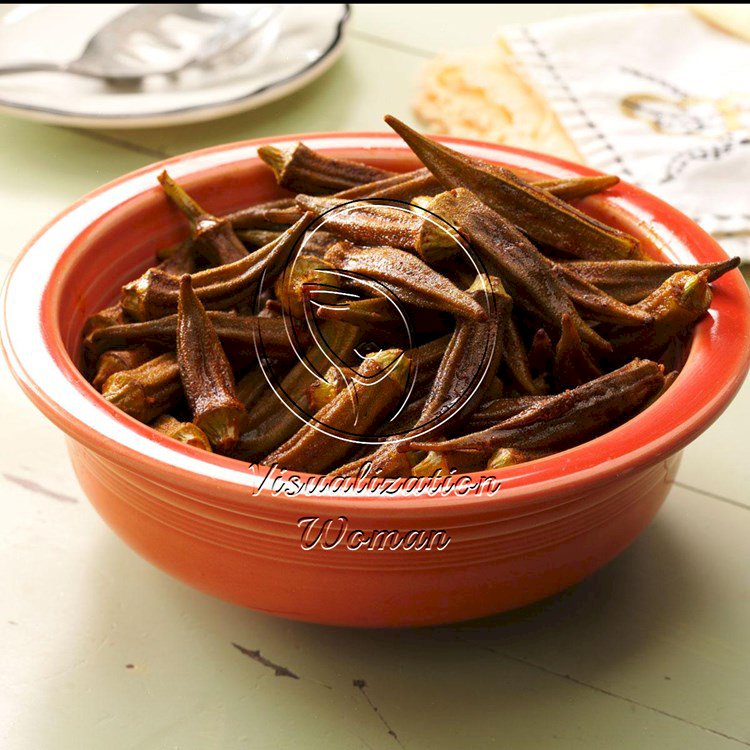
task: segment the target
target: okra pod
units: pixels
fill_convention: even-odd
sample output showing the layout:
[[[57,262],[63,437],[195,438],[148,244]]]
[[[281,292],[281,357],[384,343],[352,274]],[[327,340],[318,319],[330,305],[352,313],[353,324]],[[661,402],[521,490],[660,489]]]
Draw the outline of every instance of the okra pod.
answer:
[[[557,275],[561,285],[570,299],[579,311],[591,320],[625,326],[639,326],[653,321],[650,313],[634,305],[627,305],[592,284],[580,275],[576,271],[570,264],[552,263],[551,267]]]
[[[589,176],[528,181],[536,188],[542,190],[563,200],[571,200],[578,199],[602,192],[619,183],[619,177],[612,175],[594,175]]]
[[[339,304],[324,303],[316,305],[316,316],[323,320],[338,320],[364,329],[373,328],[391,328],[399,325],[401,319],[391,302],[383,297],[348,300],[344,297]]]
[[[231,213],[224,217],[236,231],[246,229],[257,229],[283,231],[301,218],[302,213],[293,198],[283,198],[247,207]]]
[[[735,257],[722,261],[700,264],[677,264],[635,260],[617,261],[571,261],[560,264],[564,268],[571,269],[579,276],[625,304],[633,305],[643,300],[674,274],[681,271],[688,271],[695,274],[705,270],[709,273],[708,279],[711,283],[740,265],[740,257]]]
[[[237,456],[246,460],[258,459],[289,438],[309,418],[304,409],[308,387],[318,378],[323,376],[333,360],[343,367],[348,365],[359,336],[359,329],[344,323],[330,321],[322,324],[320,340],[326,342],[328,349],[321,348],[317,343],[306,352],[304,361],[297,362],[281,380],[277,387],[287,398],[286,403],[282,403],[277,394],[269,387],[249,410],[241,440],[236,452]]]
[[[191,239],[178,244],[174,251],[160,261],[156,268],[165,273],[178,277],[184,274],[192,274],[195,270],[196,265],[195,250],[195,242]]]
[[[420,439],[405,447],[418,450],[473,452],[490,455],[499,448],[513,448],[525,451],[552,451],[585,441],[611,428],[615,422],[637,411],[664,385],[663,367],[648,360],[635,359],[627,365],[578,387],[547,399],[541,404],[530,408],[486,430],[439,442]]]
[[[413,466],[411,472],[412,476],[435,478],[468,473],[484,468],[484,462],[475,455],[470,453],[451,453],[445,452],[441,453],[432,451],[427,453],[423,459]]]
[[[230,221],[214,216],[206,211],[179,185],[164,171],[159,176],[159,180],[165,193],[188,219],[195,249],[213,265],[221,265],[234,262],[246,256],[247,252],[244,246],[235,234]]]
[[[281,148],[271,145],[258,147],[258,155],[273,171],[279,185],[292,191],[312,195],[326,195],[356,186],[393,176],[393,173],[350,160],[329,157],[309,148],[304,143],[300,142],[290,147]]]
[[[96,373],[91,384],[99,391],[110,376],[118,372],[133,369],[144,363],[155,356],[153,349],[147,345],[143,344],[131,349],[105,351],[98,359]]]
[[[551,366],[554,358],[554,349],[551,340],[545,329],[541,328],[536,331],[530,348],[528,354],[528,361],[531,372],[535,377],[544,376],[551,370]]]
[[[238,398],[243,404],[247,410],[253,407],[268,389],[268,383],[262,367],[257,366],[240,378],[236,383],[235,389]],[[278,362],[273,364],[277,366]]]
[[[324,298],[327,302],[334,303],[337,299],[339,280],[337,273],[333,272],[333,267],[325,260],[315,256],[303,254],[297,255],[276,280],[274,290],[276,298],[283,308],[292,316],[301,319],[305,317],[305,305],[308,298],[324,292]]]
[[[495,451],[487,462],[486,468],[490,470],[497,470],[533,460],[548,455],[548,452],[542,451],[523,451],[516,449],[500,448]]]
[[[212,452],[211,444],[206,435],[198,426],[190,422],[181,422],[169,415],[161,415],[150,425],[157,431],[185,444],[208,452]]]
[[[581,340],[575,327],[568,316],[564,315],[561,324],[561,334],[555,349],[552,374],[557,388],[561,390],[573,388],[601,376],[601,371]]]
[[[638,240],[597,221],[556,197],[522,180],[506,169],[488,166],[421,135],[395,118],[386,115],[385,120],[402,138],[423,163],[447,189],[466,188],[507,220],[520,227],[533,239],[576,257],[591,259],[630,258],[639,256]]]
[[[312,215],[306,214],[274,241],[237,261],[196,273],[191,276],[192,287],[203,305],[211,309],[227,309],[251,297],[263,276],[274,277],[279,271],[312,219]],[[121,299],[122,307],[135,319],[141,321],[160,317],[176,311],[179,294],[179,279],[155,269],[151,269],[135,281],[123,286]]]
[[[400,300],[407,303],[447,312],[459,316],[481,320],[486,317],[484,309],[465,292],[459,289],[448,279],[435,271],[414,255],[391,247],[354,247],[348,243],[341,242],[332,247],[326,254],[325,259],[335,267],[385,284],[392,289]]]
[[[180,375],[184,391],[193,416],[193,421],[207,436],[212,446],[221,453],[229,453],[239,440],[245,409],[237,397],[233,373],[215,330],[202,305],[192,288],[190,275],[183,275],[180,284],[176,344]]]
[[[182,386],[177,358],[173,353],[167,353],[158,356],[133,369],[118,372],[110,376],[102,385],[102,393],[105,399],[118,408],[141,422],[150,422],[161,414],[177,405],[182,397]]]
[[[358,370],[359,377],[351,381],[349,385],[315,415],[315,423],[327,426],[334,434],[319,430],[314,424],[306,424],[289,440],[265,458],[264,463],[288,469],[312,472],[324,472],[340,463],[356,444],[356,437],[367,434],[395,409],[406,385],[410,363],[400,350],[386,350],[375,354],[367,356]]]
[[[606,351],[611,348],[607,341],[594,331],[578,314],[560,282],[558,276],[552,272],[549,263],[528,239],[492,209],[482,203],[470,191],[460,188],[443,194],[442,198],[446,205],[451,201],[450,211],[455,228],[468,238],[472,245],[487,261],[490,266],[498,269],[500,276],[511,284],[516,292],[516,302],[541,315],[552,326],[559,327],[561,316],[566,313],[571,316],[582,338],[591,345]]]
[[[119,302],[114,305],[105,308],[90,316],[84,325],[82,333],[84,339],[95,331],[109,327],[121,324],[125,322],[124,311]]]
[[[526,394],[535,395],[541,393],[538,384],[534,382],[527,353],[515,322],[511,316],[506,321],[503,343],[504,356],[503,360],[505,367],[521,391]]]
[[[208,311],[207,315],[224,346],[244,361],[255,359],[256,346],[268,356],[289,357],[292,353],[292,345],[283,319],[257,316],[249,316],[223,311]],[[122,348],[144,343],[163,348],[174,348],[178,329],[178,318],[176,313],[158,319],[135,323],[125,323],[94,331],[85,340],[86,351],[95,356],[114,348]],[[303,340],[307,334],[299,333]]]
[[[532,407],[537,407],[555,396],[535,396],[527,395],[517,397],[496,399],[485,402],[473,413],[466,426],[467,432],[476,432],[486,429],[506,420]]]
[[[499,278],[479,276],[467,292],[478,304],[487,299],[487,320],[480,322],[458,318],[455,330],[449,342],[437,372],[418,423],[421,426],[442,420],[447,414],[451,428],[469,418],[473,410],[483,399],[495,376],[502,356],[505,324],[510,315],[512,301],[505,291]],[[437,428],[442,433],[446,426]]]
[[[310,255],[322,256],[329,247],[337,242],[338,238],[333,234],[319,230],[312,232],[307,232],[300,241],[298,252]],[[261,247],[277,239],[282,232],[269,230],[239,230],[238,235],[242,241],[256,248]]]
[[[609,335],[614,351],[613,356],[620,360],[644,354],[658,354],[673,338],[686,331],[706,312],[711,302],[712,294],[709,284],[710,270],[703,270],[696,274],[690,271],[680,271],[672,275],[657,289],[636,306],[652,314],[653,322],[639,328],[624,328],[615,330]]]

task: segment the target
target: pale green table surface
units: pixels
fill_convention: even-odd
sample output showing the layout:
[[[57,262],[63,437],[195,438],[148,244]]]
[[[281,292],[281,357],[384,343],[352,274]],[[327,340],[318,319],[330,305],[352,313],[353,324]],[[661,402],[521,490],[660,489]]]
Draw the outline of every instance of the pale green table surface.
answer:
[[[750,462],[748,455],[749,382],[717,424],[686,450],[676,484],[654,524],[617,560],[581,585],[530,608],[476,623],[416,631],[380,632],[333,629],[278,620],[217,601],[177,583],[136,556],[99,519],[79,489],[67,459],[63,438],[24,398],[3,365],[0,374],[2,406],[0,454],[0,749],[9,750],[316,748],[657,748],[661,749],[750,747]],[[104,182],[164,156],[237,139],[316,130],[381,129],[383,112],[411,117],[409,104],[420,65],[436,51],[487,44],[498,25],[582,12],[584,6],[356,6],[345,57],[308,89],[275,104],[219,122],[156,131],[85,132],[0,118],[0,269],[3,273],[33,232],[70,202]],[[293,671],[300,679],[282,676],[236,649],[235,643]]]

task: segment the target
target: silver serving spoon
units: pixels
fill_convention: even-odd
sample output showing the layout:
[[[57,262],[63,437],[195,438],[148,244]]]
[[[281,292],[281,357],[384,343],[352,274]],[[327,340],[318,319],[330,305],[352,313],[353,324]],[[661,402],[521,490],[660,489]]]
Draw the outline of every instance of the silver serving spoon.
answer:
[[[5,74],[41,71],[61,72],[102,79],[112,83],[132,83],[148,76],[174,74],[192,65],[206,62],[230,50],[268,24],[280,9],[280,5],[268,4],[213,5],[207,4],[140,4],[120,14],[103,26],[89,41],[80,57],[70,62],[62,63],[40,61],[1,66],[0,75]],[[220,7],[224,12],[213,10]]]

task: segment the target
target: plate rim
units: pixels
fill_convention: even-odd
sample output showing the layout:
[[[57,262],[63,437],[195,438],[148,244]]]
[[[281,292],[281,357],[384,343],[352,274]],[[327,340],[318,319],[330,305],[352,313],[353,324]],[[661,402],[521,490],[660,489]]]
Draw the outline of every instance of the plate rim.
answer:
[[[52,107],[14,103],[0,96],[0,113],[35,121],[87,128],[105,127],[109,126],[131,128],[163,127],[218,119],[270,103],[297,90],[327,71],[341,55],[351,17],[351,3],[342,3],[342,12],[335,25],[335,34],[330,44],[320,55],[300,69],[280,79],[268,83],[240,96],[204,104],[198,104],[168,109],[155,113],[126,113],[118,115],[103,115],[74,113]]]

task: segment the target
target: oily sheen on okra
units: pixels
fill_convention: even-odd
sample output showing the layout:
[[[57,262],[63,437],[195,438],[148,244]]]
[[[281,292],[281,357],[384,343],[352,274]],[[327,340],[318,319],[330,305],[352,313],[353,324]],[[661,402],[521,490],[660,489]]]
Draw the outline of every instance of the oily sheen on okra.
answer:
[[[503,467],[532,460],[578,445],[616,427],[662,396],[677,376],[688,349],[691,329],[711,306],[711,284],[740,263],[737,258],[718,263],[681,265],[648,258],[635,237],[586,215],[579,200],[612,189],[619,179],[611,175],[550,179],[473,159],[419,133],[393,117],[385,117],[424,166],[403,174],[319,153],[300,143],[290,148],[260,147],[259,155],[288,196],[221,216],[200,204],[165,172],[158,178],[166,197],[185,215],[185,239],[158,252],[152,267],[124,286],[118,302],[92,316],[85,325],[82,370],[102,396],[125,413],[191,448],[295,470],[353,477],[365,467],[372,476],[437,476]]]

